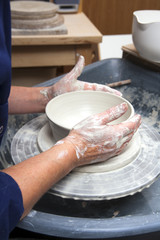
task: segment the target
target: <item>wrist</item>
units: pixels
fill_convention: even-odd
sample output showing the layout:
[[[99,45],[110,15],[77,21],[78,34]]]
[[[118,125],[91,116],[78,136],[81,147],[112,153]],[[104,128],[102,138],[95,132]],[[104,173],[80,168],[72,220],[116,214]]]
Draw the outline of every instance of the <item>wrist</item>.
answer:
[[[80,136],[75,133],[73,129],[72,132],[72,134],[70,134],[66,137],[66,141],[71,145],[74,150],[76,156],[75,161],[75,167],[77,167],[83,164],[82,163],[82,162],[85,157],[85,155],[87,148],[85,142],[86,141],[82,141],[84,140],[80,138]]]
[[[68,137],[65,138],[57,142],[54,147],[58,151],[59,155],[58,153],[59,160],[61,158],[63,158],[65,162],[64,163],[65,168],[69,168],[69,171],[73,170],[76,166],[77,168],[77,158],[78,160],[77,156],[76,149],[72,142],[68,141]]]
[[[53,92],[52,87],[41,87],[39,88],[41,103],[43,103],[45,106],[53,97]]]

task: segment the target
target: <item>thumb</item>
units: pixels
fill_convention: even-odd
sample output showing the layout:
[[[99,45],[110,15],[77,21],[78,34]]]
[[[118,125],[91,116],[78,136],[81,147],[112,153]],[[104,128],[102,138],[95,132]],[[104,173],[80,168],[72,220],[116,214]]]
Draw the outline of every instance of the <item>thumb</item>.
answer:
[[[72,70],[67,74],[66,74],[65,78],[69,79],[67,80],[77,79],[81,74],[83,70],[85,63],[84,57],[80,55],[80,56],[77,63],[76,64]]]

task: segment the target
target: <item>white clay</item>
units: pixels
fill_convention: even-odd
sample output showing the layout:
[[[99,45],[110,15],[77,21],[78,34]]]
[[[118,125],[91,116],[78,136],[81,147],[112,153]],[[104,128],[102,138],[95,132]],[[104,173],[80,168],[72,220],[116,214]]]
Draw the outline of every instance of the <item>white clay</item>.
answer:
[[[75,125],[89,116],[102,112],[112,107],[124,102],[128,104],[128,109],[126,113],[122,116],[110,124],[116,124],[125,121],[134,115],[134,110],[132,105],[125,99],[119,96],[111,94],[111,93],[95,91],[75,91],[77,92],[66,93],[56,97],[50,101],[47,105],[46,110],[46,114],[49,120],[51,125],[53,125],[53,134],[56,140],[56,142],[67,135],[63,135],[64,129],[70,131]]]

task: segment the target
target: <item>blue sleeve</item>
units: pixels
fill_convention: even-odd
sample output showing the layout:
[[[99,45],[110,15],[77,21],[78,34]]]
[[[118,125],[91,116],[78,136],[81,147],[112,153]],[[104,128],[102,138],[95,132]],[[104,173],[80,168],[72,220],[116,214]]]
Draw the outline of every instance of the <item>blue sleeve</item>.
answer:
[[[0,0],[0,142],[1,144],[2,137],[5,131],[7,126],[8,112],[8,99],[10,91],[11,79],[11,30],[10,7],[10,0]],[[10,232],[15,227],[21,216],[24,210],[23,208],[23,204],[21,192],[16,182],[8,175],[0,171],[0,239],[7,240]]]
[[[22,215],[24,210],[23,205],[22,195],[18,185],[12,177],[2,172],[0,172],[0,239],[7,240],[8,240],[9,234],[17,224],[20,219]]]
[[[0,142],[1,144],[2,137],[4,134],[7,126],[8,112],[8,99],[10,91],[11,81],[11,28],[10,7],[10,1],[8,0],[0,0]]]
[[[1,145],[2,138],[4,134],[5,130],[6,132],[8,117],[8,103],[4,103],[6,104],[0,105],[0,143]]]

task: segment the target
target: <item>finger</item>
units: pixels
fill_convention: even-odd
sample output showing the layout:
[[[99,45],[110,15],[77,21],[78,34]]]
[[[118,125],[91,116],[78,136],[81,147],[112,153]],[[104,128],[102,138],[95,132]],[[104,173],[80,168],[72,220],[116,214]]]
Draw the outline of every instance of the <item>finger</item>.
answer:
[[[128,135],[129,134],[133,132],[134,133],[136,132],[139,127],[141,123],[141,116],[137,114],[138,115],[135,115],[130,119],[126,121],[116,125],[114,125],[116,129],[116,132],[119,133],[119,136],[123,137]]]
[[[105,111],[94,115],[90,117],[89,121],[92,122],[94,122],[95,125],[106,125],[106,124],[111,122],[119,118],[127,111],[128,107],[127,103],[124,102],[118,105],[108,109]]]
[[[69,80],[73,79],[77,79],[81,74],[83,70],[85,63],[84,57],[82,56],[80,56],[78,60],[78,61],[74,67],[65,77],[66,78]]]
[[[124,138],[126,139],[124,140],[123,140],[121,145],[119,149],[117,149],[116,154],[117,155],[119,155],[128,145],[132,139],[134,134],[132,134],[134,133],[130,134]]]
[[[135,133],[141,124],[142,120],[140,115],[138,114],[135,115],[130,119],[127,121],[130,123],[130,127],[133,129],[134,133]]]
[[[74,128],[75,129],[85,126],[87,127],[88,126],[92,125],[96,126],[105,125],[110,122],[119,118],[120,117],[127,111],[128,107],[127,103],[124,102],[105,111],[88,117],[77,124]]]
[[[108,92],[119,96],[122,96],[122,93],[105,85],[94,83],[82,82],[84,90],[87,90],[100,91]]]
[[[104,113],[100,113],[98,117],[101,118],[102,118],[102,120],[101,124],[106,124],[111,122],[119,118],[126,112],[128,108],[128,104],[124,102],[120,104],[109,109],[105,112]]]
[[[134,134],[134,132],[131,133],[124,137],[120,139],[117,143],[117,151],[122,151],[120,150],[124,149],[124,146],[128,145],[128,144],[131,140]]]

